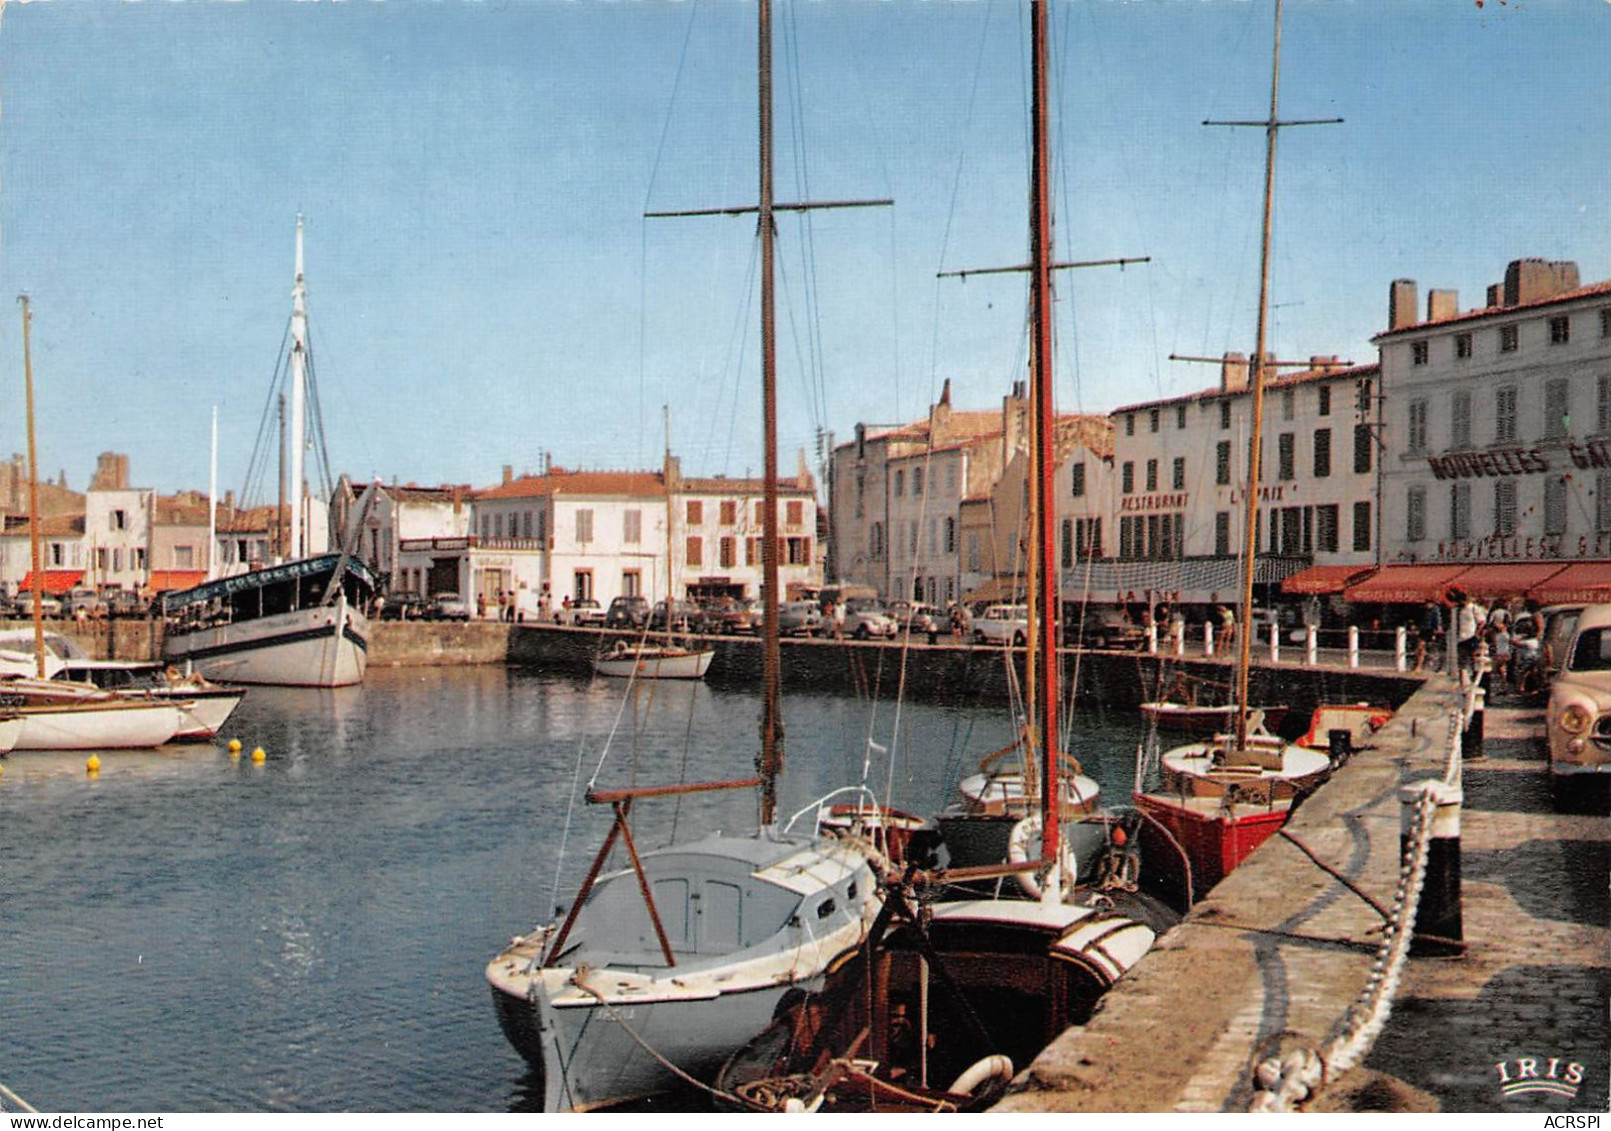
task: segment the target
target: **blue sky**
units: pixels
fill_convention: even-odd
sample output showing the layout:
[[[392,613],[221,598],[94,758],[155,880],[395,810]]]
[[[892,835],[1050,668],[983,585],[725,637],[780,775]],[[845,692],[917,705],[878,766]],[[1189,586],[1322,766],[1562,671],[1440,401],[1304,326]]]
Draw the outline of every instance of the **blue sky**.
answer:
[[[673,443],[691,472],[742,475],[761,466],[753,218],[643,220],[644,210],[750,204],[755,196],[754,4],[731,1],[572,0],[174,3],[40,0],[6,6],[0,29],[0,295],[32,295],[41,467],[82,489],[99,451],[128,451],[138,485],[206,488],[209,412],[220,409],[221,486],[240,489],[290,307],[294,217],[306,214],[310,312],[332,464],[361,478],[492,484],[503,465],[646,466],[659,462],[662,403],[671,405]],[[777,11],[778,198],[895,198],[895,207],[779,219],[782,466],[817,433],[918,415],[948,377],[959,407],[991,407],[1023,373],[1025,284],[1018,275],[938,281],[937,270],[1021,263],[1026,247],[1027,6],[998,0],[783,0]],[[1586,282],[1611,276],[1611,5],[1600,0],[1288,0],[1283,39],[1283,117],[1345,117],[1345,124],[1285,131],[1278,154],[1273,347],[1284,359],[1325,352],[1369,362],[1392,278],[1457,289],[1466,308],[1520,255],[1576,259]],[[1166,357],[1252,348],[1262,134],[1201,126],[1203,118],[1262,118],[1269,102],[1270,0],[1056,0],[1053,11],[1058,256],[1151,256],[1150,265],[1065,273],[1058,282],[1059,405],[1088,412],[1207,386],[1216,374]],[[19,320],[0,313],[3,448],[24,450]]]

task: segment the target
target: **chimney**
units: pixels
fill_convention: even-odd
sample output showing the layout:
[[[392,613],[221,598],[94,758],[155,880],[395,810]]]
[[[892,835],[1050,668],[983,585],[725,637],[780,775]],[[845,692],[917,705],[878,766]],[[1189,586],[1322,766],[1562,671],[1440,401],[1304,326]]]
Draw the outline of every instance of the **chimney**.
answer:
[[[1417,288],[1414,279],[1397,279],[1390,284],[1389,331],[1416,324]]]
[[[943,383],[940,404],[949,407],[951,403],[951,382],[948,377]]]
[[[1451,289],[1429,289],[1427,296],[1427,322],[1438,322],[1455,317],[1458,313],[1458,291]]]
[[[1249,385],[1249,368],[1246,356],[1239,352],[1228,351],[1222,356],[1221,379],[1221,391],[1227,393],[1246,389]]]
[[[502,481],[503,485],[509,485],[513,480],[513,469],[512,465],[503,465],[502,470]]]
[[[1578,265],[1571,261],[1549,261],[1531,258],[1512,261],[1506,268],[1504,287],[1504,305],[1511,306],[1544,300],[1580,287]]]
[[[1486,294],[1486,308],[1490,309],[1497,308],[1503,305],[1503,284],[1492,284],[1487,287]]]

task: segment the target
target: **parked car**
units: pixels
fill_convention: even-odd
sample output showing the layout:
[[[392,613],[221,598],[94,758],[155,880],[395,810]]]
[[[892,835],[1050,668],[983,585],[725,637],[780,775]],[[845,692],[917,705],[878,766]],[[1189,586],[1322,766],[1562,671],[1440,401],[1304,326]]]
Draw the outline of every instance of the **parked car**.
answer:
[[[632,630],[643,629],[648,623],[651,611],[648,601],[643,596],[621,596],[613,599],[604,619],[604,627],[613,629]]]
[[[11,602],[10,616],[20,619],[31,619],[34,615],[34,598],[31,592],[25,591],[17,595]],[[49,594],[43,594],[39,604],[43,618],[56,618],[62,616],[62,607],[59,599]]]
[[[398,592],[390,594],[385,598],[380,611],[380,619],[401,621],[425,619],[429,605],[421,595],[410,592]]]
[[[606,612],[597,600],[587,598],[572,600],[568,610],[561,609],[561,622],[576,626],[589,626],[600,627],[605,624]]]
[[[670,622],[668,627],[667,603],[663,601],[656,603],[650,615],[649,626],[650,631],[664,631],[698,633],[710,631],[704,610],[694,602],[686,600],[676,600],[671,603]]]
[[[468,621],[471,617],[470,605],[456,593],[442,592],[433,596],[425,611],[425,620]]]
[[[762,612],[753,602],[732,598],[725,598],[707,604],[704,608],[704,618],[711,631],[727,634],[749,634],[761,631]]]
[[[1080,622],[1078,635],[1064,642],[1068,644],[1097,650],[1115,649],[1131,650],[1144,647],[1146,642],[1145,630],[1129,618],[1122,609],[1110,607],[1088,608]],[[1075,623],[1071,616],[1066,623]]]
[[[103,594],[107,615],[113,617],[133,617],[144,616],[150,609],[150,604],[137,591],[128,589],[119,589],[109,591]]]
[[[853,598],[846,603],[844,621],[841,627],[842,634],[856,639],[889,638],[896,636],[898,627],[893,617],[875,601],[863,598]]]
[[[1562,657],[1560,671],[1552,684],[1546,718],[1551,794],[1556,809],[1565,810],[1588,808],[1602,812],[1611,796],[1611,603],[1585,606],[1576,619],[1576,629]]]
[[[1028,642],[1028,608],[1024,605],[992,605],[973,621],[973,635],[975,643],[1011,644],[1021,646]]]
[[[816,600],[797,600],[784,603],[779,609],[779,630],[782,635],[812,636],[821,631],[824,622],[822,612]]]
[[[909,601],[896,601],[889,606],[888,611],[900,630],[919,635],[926,635],[949,631],[949,620],[945,612],[933,606]]]

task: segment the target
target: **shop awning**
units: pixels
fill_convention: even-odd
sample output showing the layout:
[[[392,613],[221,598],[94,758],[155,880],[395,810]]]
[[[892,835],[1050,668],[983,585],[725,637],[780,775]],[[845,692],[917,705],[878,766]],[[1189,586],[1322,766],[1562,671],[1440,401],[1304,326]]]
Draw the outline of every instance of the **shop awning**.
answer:
[[[1566,566],[1528,591],[1527,596],[1543,605],[1611,602],[1611,561],[1576,562]]]
[[[1328,565],[1312,566],[1285,578],[1281,583],[1282,592],[1289,595],[1328,595],[1341,593],[1349,586],[1360,582],[1376,568],[1371,565]]]
[[[1344,597],[1348,602],[1375,604],[1423,603],[1441,597],[1450,583],[1472,568],[1464,564],[1437,563],[1433,564],[1391,565],[1383,567],[1370,577],[1344,589]]]
[[[66,592],[78,585],[83,577],[83,571],[62,570],[41,571],[43,593],[57,595]],[[18,594],[31,593],[34,587],[34,574],[30,571],[23,579],[17,589]]]
[[[962,596],[961,603],[968,605],[983,604],[999,604],[1024,603],[1027,599],[1024,577],[997,577],[985,582]]]
[[[1566,568],[1561,562],[1519,562],[1482,564],[1472,566],[1461,573],[1455,583],[1465,592],[1484,602],[1520,598],[1536,587],[1549,584],[1550,580]]]
[[[189,589],[201,584],[207,579],[207,571],[195,570],[153,570],[146,590],[155,593]]]

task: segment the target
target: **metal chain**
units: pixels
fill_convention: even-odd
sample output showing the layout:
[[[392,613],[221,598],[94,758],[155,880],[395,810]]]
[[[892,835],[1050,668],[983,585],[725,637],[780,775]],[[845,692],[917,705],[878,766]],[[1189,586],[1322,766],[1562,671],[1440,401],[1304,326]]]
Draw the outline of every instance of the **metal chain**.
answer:
[[[1324,1085],[1364,1060],[1387,1023],[1413,937],[1413,926],[1424,882],[1436,803],[1436,781],[1421,783],[1389,921],[1364,988],[1335,1028],[1333,1036],[1319,1049],[1297,1049],[1281,1057],[1271,1057],[1258,1064],[1254,1074],[1259,1088],[1249,1105],[1249,1112],[1288,1113],[1313,1096]],[[1452,784],[1460,775],[1460,736],[1465,721],[1464,712],[1453,712],[1450,717],[1443,783]]]

